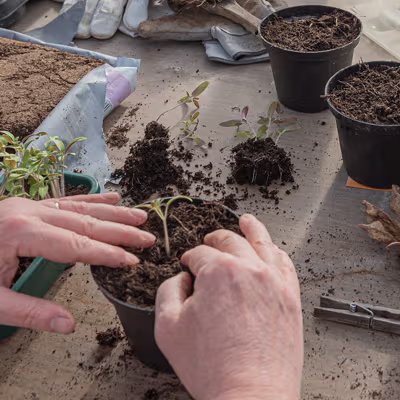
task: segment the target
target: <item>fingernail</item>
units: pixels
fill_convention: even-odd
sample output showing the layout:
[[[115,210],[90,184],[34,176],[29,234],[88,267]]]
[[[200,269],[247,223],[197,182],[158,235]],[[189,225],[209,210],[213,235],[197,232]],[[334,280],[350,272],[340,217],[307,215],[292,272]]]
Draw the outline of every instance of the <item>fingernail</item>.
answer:
[[[64,334],[72,333],[74,330],[74,323],[70,318],[60,317],[56,317],[52,319],[50,323],[50,327],[52,331],[57,333]]]
[[[152,234],[147,232],[142,232],[141,238],[144,243],[144,244],[148,245],[152,245],[156,241],[156,237]]]
[[[126,261],[125,265],[128,266],[133,266],[139,263],[139,259],[134,255],[130,253],[126,253]]]
[[[252,219],[253,216],[250,214],[244,214],[240,217],[243,219],[247,220]]]
[[[139,223],[143,223],[147,220],[148,214],[143,210],[138,209],[134,209],[132,210],[131,211],[131,215],[137,219],[139,219]]]

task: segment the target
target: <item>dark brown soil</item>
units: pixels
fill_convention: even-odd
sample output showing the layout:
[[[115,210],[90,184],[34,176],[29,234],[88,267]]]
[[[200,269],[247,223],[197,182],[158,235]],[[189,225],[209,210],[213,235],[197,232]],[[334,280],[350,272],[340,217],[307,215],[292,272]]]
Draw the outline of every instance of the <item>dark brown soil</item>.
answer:
[[[354,40],[361,33],[361,26],[359,20],[353,15],[347,12],[336,10],[330,13],[320,16],[306,16],[303,18],[284,18],[278,17],[271,19],[268,23],[261,27],[261,34],[267,41],[281,48],[297,51],[306,52],[321,51],[328,50],[344,46]]]
[[[200,204],[194,204],[184,201],[172,204],[169,215],[168,224],[171,247],[171,258],[165,254],[161,220],[153,213],[149,213],[149,219],[142,228],[155,234],[158,238],[157,244],[153,247],[142,251],[132,250],[141,260],[140,264],[132,268],[116,269],[104,267],[94,267],[93,272],[98,283],[111,293],[115,297],[123,301],[140,306],[154,306],[156,291],[162,282],[182,271],[183,267],[180,263],[180,258],[185,251],[202,243],[205,235],[215,230],[223,228],[239,232],[237,217],[230,213],[220,204],[207,202]]]
[[[114,347],[120,341],[124,338],[124,336],[120,328],[116,327],[117,328],[108,328],[106,331],[102,332],[98,332],[96,335],[96,339],[99,345],[102,346]]]
[[[128,123],[122,123],[112,128],[108,135],[107,136],[107,144],[111,147],[117,148],[121,148],[125,146],[128,142],[129,140],[127,136],[126,137],[126,132],[128,132],[131,127]]]
[[[2,99],[0,103],[0,129],[10,131],[15,135],[24,136],[33,132],[76,83],[91,70],[102,64],[102,62],[91,58],[82,57],[43,46],[26,43],[3,38],[0,38],[0,91]]]
[[[400,125],[400,65],[395,67],[381,65],[371,67],[365,64],[360,64],[358,71],[342,80],[329,96],[330,100],[335,107],[345,115],[355,120],[377,124]]]
[[[249,139],[239,144],[232,149],[233,160],[232,165],[232,176],[237,184],[255,184],[266,187],[270,185],[273,181],[279,181],[283,184],[289,182],[294,182],[293,173],[293,165],[289,156],[284,149],[277,146],[271,138],[261,139],[262,140]]]
[[[130,199],[135,204],[140,203],[148,199],[151,195],[156,194],[160,196],[174,193],[173,187],[177,189],[180,194],[186,194],[189,184],[184,178],[184,172],[182,167],[174,165],[169,154],[169,149],[171,145],[168,130],[162,125],[155,122],[150,122],[145,129],[145,137],[131,146],[129,155],[125,161],[123,168],[115,171],[114,176],[121,178],[120,184],[123,189],[123,196]]]

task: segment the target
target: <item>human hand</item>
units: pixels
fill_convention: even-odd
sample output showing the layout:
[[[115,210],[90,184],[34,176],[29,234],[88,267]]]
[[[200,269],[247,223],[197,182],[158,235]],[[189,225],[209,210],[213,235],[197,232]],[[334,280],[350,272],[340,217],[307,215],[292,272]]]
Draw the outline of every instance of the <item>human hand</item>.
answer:
[[[34,257],[41,256],[54,262],[67,263],[81,262],[112,267],[132,266],[140,262],[136,257],[117,246],[144,248],[154,244],[155,238],[152,234],[142,231],[135,227],[144,223],[148,215],[142,210],[115,206],[121,198],[116,192],[96,195],[75,196],[59,199],[52,199],[41,201],[35,201],[19,198],[12,198],[0,201],[0,324],[3,324],[60,333],[72,333],[75,325],[72,315],[62,307],[45,300],[14,292],[9,288],[18,269],[19,257]]]
[[[156,341],[186,388],[196,400],[264,399],[299,400],[303,359],[303,343],[302,316],[299,285],[295,269],[288,255],[273,244],[265,227],[252,215],[243,215],[240,220],[240,227],[245,238],[227,230],[220,230],[207,235],[204,240],[204,244],[186,252],[180,261],[188,267],[196,277],[192,296],[192,281],[190,275],[184,272],[164,282],[159,288],[156,303],[156,324],[155,331]]]

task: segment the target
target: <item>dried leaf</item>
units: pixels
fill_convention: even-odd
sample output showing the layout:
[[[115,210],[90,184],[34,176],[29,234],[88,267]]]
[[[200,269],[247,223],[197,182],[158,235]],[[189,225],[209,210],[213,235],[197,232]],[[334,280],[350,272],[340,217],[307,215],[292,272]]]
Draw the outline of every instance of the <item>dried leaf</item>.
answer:
[[[400,187],[396,185],[393,185],[392,188],[393,190],[392,195],[392,199],[390,205],[391,209],[399,216],[400,216]]]
[[[375,221],[369,224],[361,224],[360,227],[364,230],[366,231],[370,238],[377,241],[385,244],[389,244],[394,242],[396,241],[394,237],[389,233],[385,230],[385,228],[381,222],[379,221]]]
[[[249,108],[250,107],[246,106],[242,109],[241,114],[241,118],[242,120],[246,120],[248,114]]]

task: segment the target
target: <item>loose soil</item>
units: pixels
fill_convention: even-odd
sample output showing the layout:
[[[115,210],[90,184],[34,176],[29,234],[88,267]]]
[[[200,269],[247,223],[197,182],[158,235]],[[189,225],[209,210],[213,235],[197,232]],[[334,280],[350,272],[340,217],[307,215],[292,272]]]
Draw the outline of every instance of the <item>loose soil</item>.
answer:
[[[122,340],[124,336],[120,328],[118,327],[114,327],[116,328],[108,328],[106,331],[102,332],[98,332],[96,335],[96,339],[99,345],[102,346],[115,347],[118,342]]]
[[[129,199],[132,203],[137,204],[147,200],[151,195],[156,194],[160,196],[169,195],[175,193],[173,187],[177,188],[180,194],[186,194],[189,187],[189,183],[184,177],[184,172],[181,166],[174,165],[171,159],[169,149],[171,145],[168,129],[156,122],[151,122],[146,126],[144,139],[137,141],[130,149],[130,153],[125,162],[123,168],[116,170],[113,176],[116,178],[121,178],[120,184],[123,190],[123,197]]]
[[[34,259],[35,258],[29,257],[20,257],[19,260],[19,264],[18,269],[13,279],[12,284],[13,286],[16,282],[21,276],[28,268],[31,264]],[[87,186],[83,185],[76,186],[76,187],[72,185],[66,185],[66,196],[72,196],[77,195],[88,194],[89,193],[89,189]]]
[[[273,140],[269,138],[259,140],[250,139],[235,146],[232,150],[233,161],[231,165],[233,179],[239,184],[256,184],[267,188],[273,181],[279,181],[283,184],[290,182],[294,182],[293,173],[293,165],[289,156],[284,149],[277,146]],[[230,183],[233,180],[228,178]]]
[[[101,65],[101,61],[64,52],[49,47],[0,38],[0,91],[2,98],[0,105],[0,129],[9,131],[18,136],[25,136],[33,132],[76,83],[91,70]]]
[[[172,204],[169,214],[168,224],[171,246],[171,257],[166,256],[164,247],[162,223],[155,213],[150,213],[148,220],[141,228],[153,233],[158,239],[157,244],[151,248],[140,251],[132,249],[133,253],[139,257],[141,263],[133,268],[110,268],[99,266],[92,269],[97,282],[115,297],[128,303],[140,306],[154,306],[157,289],[165,280],[181,272],[184,268],[180,263],[180,258],[184,252],[202,243],[205,235],[218,229],[228,229],[239,233],[238,220],[236,216],[226,210],[221,204],[209,202],[194,204],[183,201]]]
[[[346,116],[356,120],[375,124],[400,125],[400,65],[394,67],[381,65],[377,66],[371,66],[364,64],[360,64],[358,71],[339,82],[337,86],[328,97],[334,106]]]
[[[361,33],[361,26],[358,18],[351,14],[340,10],[335,10],[332,12],[319,16],[306,16],[303,18],[286,18],[278,17],[271,19],[268,23],[261,27],[261,34],[267,41],[281,48],[297,51],[306,52],[320,51],[329,50],[344,46],[353,41]]]

